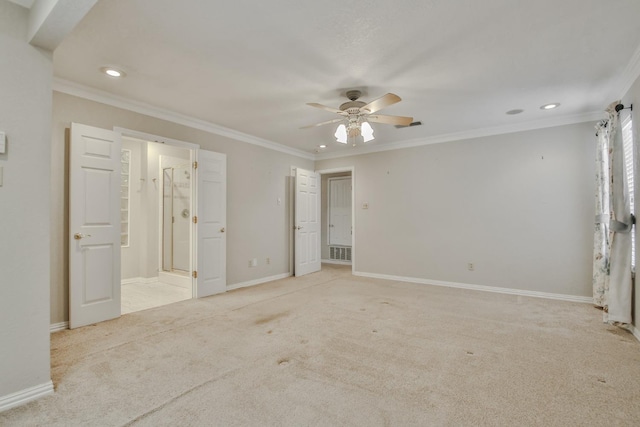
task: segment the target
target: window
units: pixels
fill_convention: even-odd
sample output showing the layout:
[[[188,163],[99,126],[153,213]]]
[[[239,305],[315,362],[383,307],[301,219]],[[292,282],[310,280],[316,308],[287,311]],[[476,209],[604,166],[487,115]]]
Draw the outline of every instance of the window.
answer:
[[[634,197],[634,169],[633,134],[631,113],[621,120],[622,135],[626,174],[627,174],[629,199],[630,203],[630,210],[633,214],[635,212],[634,208],[635,204]],[[632,271],[635,271],[635,225],[632,234],[632,257],[631,261],[632,267]]]

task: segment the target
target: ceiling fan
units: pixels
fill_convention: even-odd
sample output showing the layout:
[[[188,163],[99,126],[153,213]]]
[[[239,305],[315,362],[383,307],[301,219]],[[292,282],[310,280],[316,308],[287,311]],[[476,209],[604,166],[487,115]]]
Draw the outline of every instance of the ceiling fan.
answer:
[[[307,103],[307,105],[335,113],[340,115],[340,118],[302,127],[301,129],[310,128],[344,121],[345,123],[338,126],[335,135],[337,141],[346,144],[349,137],[353,140],[358,136],[362,135],[365,143],[373,139],[373,130],[368,122],[396,125],[408,126],[413,122],[413,117],[396,116],[372,114],[388,106],[392,105],[401,101],[400,97],[392,93],[389,93],[368,103],[358,100],[361,95],[361,90],[350,90],[345,93],[349,101],[344,103],[337,109],[316,103]]]

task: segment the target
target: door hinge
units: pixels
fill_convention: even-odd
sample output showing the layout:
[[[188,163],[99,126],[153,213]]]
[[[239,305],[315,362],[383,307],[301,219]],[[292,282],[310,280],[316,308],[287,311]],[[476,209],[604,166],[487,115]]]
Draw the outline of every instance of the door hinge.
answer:
[[[197,271],[193,271],[192,273],[192,277],[195,279],[197,279],[198,275]]]
[[[196,161],[194,162],[193,163],[193,169],[197,169],[198,167],[198,162]]]
[[[193,218],[193,223],[197,224],[198,222],[198,218],[199,217],[195,216]]]

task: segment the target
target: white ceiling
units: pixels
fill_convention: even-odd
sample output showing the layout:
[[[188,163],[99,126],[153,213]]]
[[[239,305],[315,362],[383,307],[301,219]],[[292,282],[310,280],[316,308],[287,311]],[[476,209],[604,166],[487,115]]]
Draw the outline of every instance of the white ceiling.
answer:
[[[381,114],[412,116],[424,126],[400,129],[373,123],[376,139],[367,145],[396,144],[421,139],[536,123],[576,121],[604,108],[624,85],[625,71],[640,44],[640,1],[634,0],[400,0],[273,0],[267,1],[245,0],[100,0],[54,54],[54,70],[59,78],[186,115],[311,153],[320,144],[326,143],[328,152],[341,150],[344,154],[353,149],[334,142],[335,124],[301,131],[301,126],[336,118],[333,114],[304,105],[309,101],[337,107],[345,100],[345,89],[361,88],[365,102],[392,91],[404,100],[383,110]],[[116,81],[98,72],[105,64],[121,67],[128,76]],[[540,105],[560,101],[561,108],[542,112]],[[506,110],[525,109],[521,115],[505,115]]]

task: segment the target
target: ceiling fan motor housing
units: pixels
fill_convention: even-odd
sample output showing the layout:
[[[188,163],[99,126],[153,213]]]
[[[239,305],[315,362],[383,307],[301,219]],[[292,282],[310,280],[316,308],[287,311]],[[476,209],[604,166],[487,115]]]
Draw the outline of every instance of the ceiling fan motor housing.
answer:
[[[350,114],[356,114],[360,112],[360,108],[366,105],[366,103],[361,101],[349,101],[340,105],[339,109],[346,112]]]

